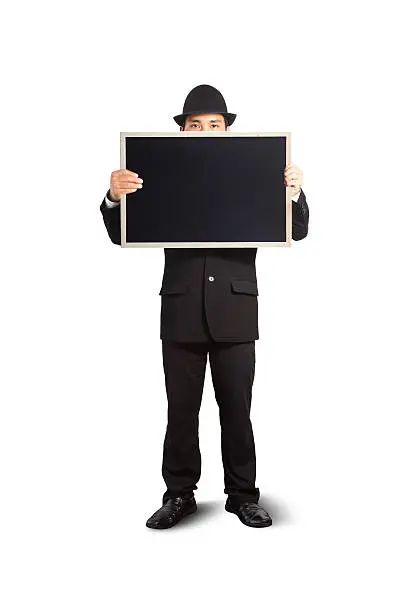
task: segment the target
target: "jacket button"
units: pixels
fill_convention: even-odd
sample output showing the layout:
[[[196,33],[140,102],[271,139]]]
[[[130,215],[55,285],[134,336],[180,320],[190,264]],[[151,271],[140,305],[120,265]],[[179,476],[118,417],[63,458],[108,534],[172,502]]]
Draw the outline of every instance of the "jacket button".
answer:
[[[214,281],[214,277],[213,276],[209,276],[208,279],[210,281]]]

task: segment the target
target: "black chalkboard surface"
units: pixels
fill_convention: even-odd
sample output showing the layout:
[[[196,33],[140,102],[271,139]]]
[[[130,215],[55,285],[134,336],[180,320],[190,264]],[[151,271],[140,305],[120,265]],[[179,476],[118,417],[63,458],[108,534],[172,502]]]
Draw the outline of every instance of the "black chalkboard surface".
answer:
[[[260,133],[202,132],[146,133],[121,133],[121,166],[139,174],[144,181],[142,190],[121,197],[122,246],[208,247],[233,246],[289,246],[291,235],[291,201],[288,188],[284,186],[284,168],[290,161],[290,133]]]

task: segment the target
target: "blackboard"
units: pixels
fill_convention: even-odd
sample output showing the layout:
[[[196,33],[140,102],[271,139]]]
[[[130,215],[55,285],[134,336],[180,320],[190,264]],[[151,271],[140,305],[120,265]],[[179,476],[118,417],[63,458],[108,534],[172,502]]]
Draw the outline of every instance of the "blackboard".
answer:
[[[284,168],[290,161],[290,133],[238,133],[227,132],[121,133],[121,166],[139,174],[144,181],[142,190],[121,197],[121,224],[122,246],[207,247],[228,247],[289,246],[291,237],[291,199],[289,190],[284,183]]]

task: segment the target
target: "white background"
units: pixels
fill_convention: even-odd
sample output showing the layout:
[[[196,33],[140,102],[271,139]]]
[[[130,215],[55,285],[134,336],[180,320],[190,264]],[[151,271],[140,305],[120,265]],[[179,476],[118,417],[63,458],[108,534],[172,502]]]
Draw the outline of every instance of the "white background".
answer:
[[[210,609],[297,611],[406,610],[407,540],[407,405],[407,202],[406,31],[401,2],[277,3],[86,3],[39,2],[9,5],[2,18],[2,255],[1,515],[2,611],[108,611]],[[287,248],[259,248],[257,259],[260,339],[256,343],[256,368],[252,407],[261,501],[274,517],[273,528],[250,529],[225,510],[218,413],[208,368],[200,416],[200,445],[204,464],[196,495],[200,511],[170,530],[149,530],[144,522],[160,506],[164,487],[161,464],[167,410],[159,333],[160,289],[164,260],[163,248],[122,249],[109,241],[99,209],[112,171],[120,167],[119,131],[179,131],[172,115],[180,113],[188,91],[205,82],[221,90],[230,111],[237,113],[234,131],[292,131],[292,161],[304,171],[304,189],[310,209],[309,236]]]

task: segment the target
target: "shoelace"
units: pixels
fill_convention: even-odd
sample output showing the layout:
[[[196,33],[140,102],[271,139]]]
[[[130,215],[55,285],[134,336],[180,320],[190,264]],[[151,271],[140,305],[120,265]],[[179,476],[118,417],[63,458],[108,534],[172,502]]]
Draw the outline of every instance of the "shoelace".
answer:
[[[258,509],[259,507],[257,503],[255,502],[245,502],[243,505],[246,507],[244,508],[254,509]]]
[[[182,499],[180,498],[170,498],[166,503],[166,505],[171,506],[171,509],[174,515],[175,515],[176,511],[182,506]]]
[[[249,511],[249,514],[253,515],[254,514],[260,510],[261,508],[257,503],[253,502],[247,502],[243,504],[244,508],[245,511]]]

